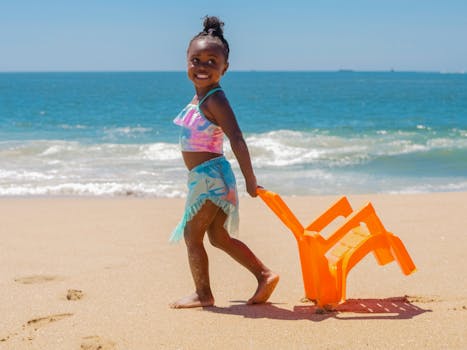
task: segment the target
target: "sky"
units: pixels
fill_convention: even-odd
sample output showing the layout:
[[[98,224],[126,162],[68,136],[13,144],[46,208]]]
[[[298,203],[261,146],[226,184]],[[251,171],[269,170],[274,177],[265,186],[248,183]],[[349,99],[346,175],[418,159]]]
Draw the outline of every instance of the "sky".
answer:
[[[230,70],[255,70],[314,71],[348,69],[367,71],[383,71],[387,70],[461,72],[467,71],[467,0],[461,0],[256,0],[205,1],[171,0],[0,0],[0,72],[37,71],[184,71],[186,64],[186,50],[189,40],[202,29],[202,18],[206,15],[216,15],[225,22],[225,35],[231,46]]]

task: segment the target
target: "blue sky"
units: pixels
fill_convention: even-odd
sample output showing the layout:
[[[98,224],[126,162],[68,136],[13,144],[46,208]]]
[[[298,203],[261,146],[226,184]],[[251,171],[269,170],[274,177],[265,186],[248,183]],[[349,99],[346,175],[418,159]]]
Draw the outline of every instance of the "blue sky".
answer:
[[[92,0],[71,1],[67,0],[0,0],[0,71],[65,71],[184,70],[186,46],[191,37],[201,30],[202,17],[207,14],[219,16],[226,23],[225,34],[231,46],[231,70],[334,70],[338,69],[377,70],[442,71],[454,72],[467,71],[467,0],[461,0],[281,0],[190,1]]]

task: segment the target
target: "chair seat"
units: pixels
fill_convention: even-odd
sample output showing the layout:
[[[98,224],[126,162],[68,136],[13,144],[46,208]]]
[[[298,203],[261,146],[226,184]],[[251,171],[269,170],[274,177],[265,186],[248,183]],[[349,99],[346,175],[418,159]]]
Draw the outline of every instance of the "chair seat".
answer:
[[[342,258],[343,256],[356,247],[364,240],[370,237],[370,232],[366,231],[361,227],[356,227],[347,233],[332,249],[328,254],[328,259],[336,261]]]

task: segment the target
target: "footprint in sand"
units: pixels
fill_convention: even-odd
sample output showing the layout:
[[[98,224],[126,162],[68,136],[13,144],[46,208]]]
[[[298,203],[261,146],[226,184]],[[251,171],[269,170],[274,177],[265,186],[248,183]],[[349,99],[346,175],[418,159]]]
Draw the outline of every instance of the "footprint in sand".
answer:
[[[58,314],[50,315],[45,317],[35,318],[28,321],[22,325],[21,329],[11,333],[6,336],[0,338],[0,342],[6,342],[12,338],[22,335],[24,340],[33,340],[35,336],[35,332],[39,329],[51,323],[73,316],[73,313],[64,313],[62,314]]]
[[[34,328],[32,329],[37,330],[42,327],[51,323],[73,316],[73,314],[71,313],[64,313],[62,314],[57,314],[39,318],[37,318],[30,320],[24,325],[23,326],[23,330],[27,327]]]
[[[84,295],[83,291],[74,289],[68,289],[67,294],[66,296],[67,300],[79,300],[83,298],[84,296]]]
[[[80,349],[83,350],[115,350],[116,348],[116,343],[113,342],[109,340],[104,339],[98,336],[88,336],[82,338],[82,343]]]
[[[465,305],[461,305],[463,306],[459,306],[451,308],[448,310],[457,311],[467,311],[467,306]]]
[[[14,279],[15,282],[23,284],[37,284],[50,282],[63,279],[59,276],[49,275],[34,275],[30,276],[22,277]]]
[[[433,296],[408,296],[408,295],[404,297],[408,302],[413,303],[431,303],[444,301],[441,298]]]
[[[433,303],[446,301],[451,302],[455,300],[444,300],[438,297],[418,296],[406,296],[406,297],[409,302],[420,303]],[[460,305],[452,307],[449,307],[448,310],[453,311],[467,311],[467,305],[463,304],[465,305]],[[459,298],[462,299],[466,299],[464,298]]]

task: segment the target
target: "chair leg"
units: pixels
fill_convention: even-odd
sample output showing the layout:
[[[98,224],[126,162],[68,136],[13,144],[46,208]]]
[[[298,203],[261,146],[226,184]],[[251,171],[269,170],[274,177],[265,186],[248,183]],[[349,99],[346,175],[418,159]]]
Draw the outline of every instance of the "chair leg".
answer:
[[[416,268],[413,261],[407,251],[404,244],[402,242],[398,237],[390,233],[389,232],[388,237],[392,250],[401,269],[404,274],[408,275],[414,272]]]

